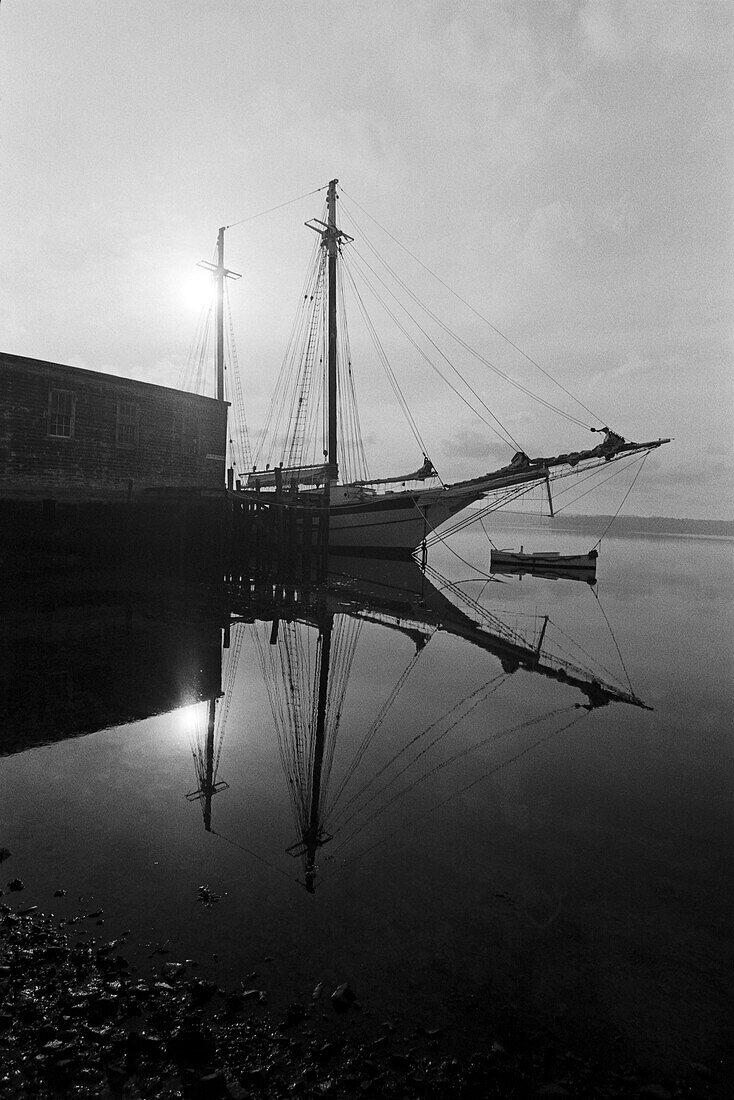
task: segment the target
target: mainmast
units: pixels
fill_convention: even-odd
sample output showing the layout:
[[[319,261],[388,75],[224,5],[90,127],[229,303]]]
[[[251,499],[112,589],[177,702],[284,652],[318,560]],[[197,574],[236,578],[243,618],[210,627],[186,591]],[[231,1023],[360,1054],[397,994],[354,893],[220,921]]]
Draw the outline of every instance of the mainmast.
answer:
[[[327,198],[327,223],[315,218],[305,224],[320,234],[327,256],[327,294],[328,300],[327,333],[327,435],[325,455],[329,471],[328,479],[336,479],[338,475],[337,461],[338,437],[337,405],[338,399],[338,374],[337,353],[338,339],[337,316],[337,260],[339,245],[342,240],[349,242],[354,239],[338,229],[336,215],[337,189],[338,179],[333,179],[328,183]]]
[[[327,226],[325,237],[328,259],[328,373],[327,377],[328,409],[327,462],[331,468],[336,469],[337,459],[337,312],[336,271],[337,249],[339,233],[336,224],[336,186],[338,182],[336,179],[329,182],[327,201],[328,205]]]

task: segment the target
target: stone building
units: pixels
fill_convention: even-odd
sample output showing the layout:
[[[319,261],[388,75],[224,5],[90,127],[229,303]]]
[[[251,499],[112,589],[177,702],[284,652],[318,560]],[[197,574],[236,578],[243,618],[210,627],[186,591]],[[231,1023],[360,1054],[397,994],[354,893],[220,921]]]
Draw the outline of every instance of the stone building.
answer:
[[[223,489],[225,482],[227,404],[214,399],[131,379],[0,352],[0,501],[41,499],[62,501],[135,500],[150,489],[185,488]]]

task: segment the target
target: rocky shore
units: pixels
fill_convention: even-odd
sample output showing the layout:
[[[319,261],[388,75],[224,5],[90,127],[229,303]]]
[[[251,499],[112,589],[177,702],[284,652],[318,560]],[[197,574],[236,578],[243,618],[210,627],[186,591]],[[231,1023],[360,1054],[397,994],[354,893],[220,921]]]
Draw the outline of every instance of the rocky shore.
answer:
[[[22,882],[13,879],[6,885],[0,908],[0,1100],[55,1097],[220,1100],[281,1097],[471,1098],[492,1097],[639,1097],[661,1100],[677,1097],[711,1098],[726,1094],[711,1067],[695,1063],[678,1079],[652,1080],[633,1065],[601,1063],[589,1051],[569,1050],[540,1035],[489,1033],[479,1048],[462,1053],[445,1028],[419,1028],[380,1016],[376,1006],[363,1005],[347,981],[332,990],[317,982],[297,1004],[269,1005],[267,983],[255,972],[238,977],[224,990],[207,978],[204,964],[176,958],[173,944],[152,951],[148,968],[132,966],[125,957],[126,936],[108,942],[96,934],[103,924],[98,910],[59,920],[22,904]]]

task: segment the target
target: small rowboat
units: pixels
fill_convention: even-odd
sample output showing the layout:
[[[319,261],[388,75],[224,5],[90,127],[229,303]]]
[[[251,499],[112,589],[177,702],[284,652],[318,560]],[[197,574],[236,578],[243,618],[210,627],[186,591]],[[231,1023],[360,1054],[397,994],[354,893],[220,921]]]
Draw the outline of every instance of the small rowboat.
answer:
[[[520,575],[525,573],[537,576],[582,580],[594,585],[596,578],[596,564],[598,555],[596,549],[581,555],[565,555],[555,552],[524,553],[522,546],[520,551],[492,550],[491,557],[490,572],[509,575]]]

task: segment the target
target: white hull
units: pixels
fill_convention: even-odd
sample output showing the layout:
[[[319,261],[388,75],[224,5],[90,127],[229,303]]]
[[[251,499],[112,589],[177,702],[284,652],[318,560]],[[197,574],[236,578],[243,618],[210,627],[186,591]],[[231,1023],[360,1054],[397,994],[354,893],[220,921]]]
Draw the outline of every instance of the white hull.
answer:
[[[413,492],[403,492],[372,497],[363,502],[351,502],[344,505],[332,504],[329,511],[329,549],[334,552],[390,552],[399,555],[409,555],[418,547],[425,537],[483,494],[475,490],[462,492],[442,489],[430,489]]]
[[[546,477],[545,469],[515,471],[508,468],[473,480],[443,487],[378,493],[353,485],[332,485],[329,509],[329,549],[336,553],[369,554],[402,557],[411,555],[429,534],[488,493],[500,489],[513,488]],[[313,509],[313,516],[322,515],[324,493],[320,490],[308,490],[298,495],[294,503],[299,508]],[[274,504],[278,497],[267,490],[260,493],[244,489],[245,495],[261,504]]]

